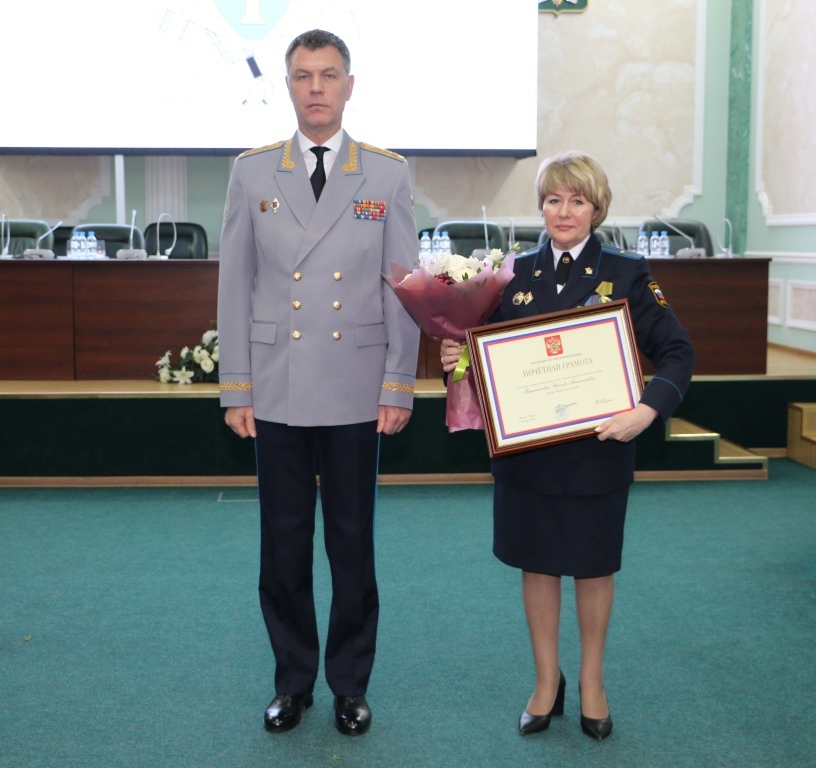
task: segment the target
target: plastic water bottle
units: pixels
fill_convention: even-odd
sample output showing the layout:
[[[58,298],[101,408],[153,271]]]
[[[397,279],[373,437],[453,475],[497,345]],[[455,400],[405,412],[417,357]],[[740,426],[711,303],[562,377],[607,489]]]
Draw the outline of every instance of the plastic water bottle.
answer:
[[[79,240],[77,232],[72,232],[71,238],[70,238],[68,246],[68,256],[77,256],[79,253]]]
[[[664,257],[670,257],[670,243],[668,233],[667,231],[663,231],[660,235],[659,242],[660,251],[660,255]]]
[[[440,252],[441,242],[441,234],[435,230],[433,234],[432,241],[432,254],[437,256]]]
[[[93,231],[89,231],[86,242],[87,248],[88,257],[95,258],[98,254],[97,239]]]
[[[649,256],[649,242],[648,238],[645,233],[646,232],[641,231],[638,235],[637,244],[637,253],[645,256]]]
[[[422,266],[428,266],[428,261],[431,255],[431,240],[428,232],[426,231],[422,233],[419,245],[419,264]]]
[[[86,235],[84,231],[77,232],[78,244],[78,256],[84,259],[87,255],[87,239]]]
[[[440,253],[443,255],[451,255],[452,252],[451,247],[451,241],[449,235],[447,231],[443,231],[440,241]]]
[[[658,257],[661,255],[660,248],[659,234],[656,230],[652,232],[649,241],[649,255],[653,257]]]

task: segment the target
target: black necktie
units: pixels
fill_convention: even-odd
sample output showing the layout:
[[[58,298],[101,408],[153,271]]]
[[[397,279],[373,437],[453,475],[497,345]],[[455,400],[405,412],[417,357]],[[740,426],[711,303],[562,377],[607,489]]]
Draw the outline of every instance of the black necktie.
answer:
[[[310,178],[316,201],[318,201],[326,181],[326,177],[325,168],[323,162],[323,155],[329,149],[325,147],[314,146],[309,149],[316,155],[317,161],[316,167]]]
[[[571,267],[574,260],[569,252],[564,252],[559,259],[556,269],[556,281],[558,285],[563,285],[566,283]]]

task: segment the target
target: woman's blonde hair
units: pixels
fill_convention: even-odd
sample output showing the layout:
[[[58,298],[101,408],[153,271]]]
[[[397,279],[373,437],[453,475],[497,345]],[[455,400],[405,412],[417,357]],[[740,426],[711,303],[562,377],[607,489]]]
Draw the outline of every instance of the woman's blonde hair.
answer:
[[[539,168],[535,182],[535,187],[538,203],[538,209],[542,210],[545,197],[558,189],[567,189],[574,193],[584,196],[596,209],[591,226],[593,232],[606,218],[612,195],[606,175],[597,160],[586,154],[569,150],[544,160]]]

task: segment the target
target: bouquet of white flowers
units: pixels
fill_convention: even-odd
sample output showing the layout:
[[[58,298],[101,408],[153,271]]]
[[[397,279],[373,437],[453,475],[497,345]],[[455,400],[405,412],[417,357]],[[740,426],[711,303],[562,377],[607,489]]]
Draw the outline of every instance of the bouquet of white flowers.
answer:
[[[170,361],[171,353],[169,349],[156,363],[158,369],[156,377],[160,382],[169,383],[187,384],[197,382],[215,382],[219,381],[218,374],[219,348],[218,343],[218,331],[214,329],[204,333],[200,343],[191,349],[186,346],[181,350],[178,365],[173,365]]]
[[[423,256],[421,266],[411,272],[392,263],[392,275],[384,277],[412,317],[428,336],[439,341],[447,337],[465,343],[465,329],[483,325],[499,304],[503,290],[513,277],[514,250],[505,255],[498,249],[493,249],[480,259],[474,256],[466,257],[456,254],[438,254]],[[460,368],[448,383],[446,421],[449,431],[484,428],[474,384],[468,368],[462,373]]]

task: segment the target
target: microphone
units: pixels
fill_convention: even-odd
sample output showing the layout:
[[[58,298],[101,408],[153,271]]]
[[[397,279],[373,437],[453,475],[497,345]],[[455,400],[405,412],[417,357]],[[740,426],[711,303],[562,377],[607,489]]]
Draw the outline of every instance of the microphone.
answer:
[[[164,260],[169,258],[177,242],[177,228],[173,217],[168,213],[161,213],[157,219],[156,228],[156,237],[157,241],[156,246],[156,254],[148,257],[149,259]],[[167,217],[170,221],[173,227],[173,241],[169,248],[166,249],[163,255],[160,252],[160,224],[163,217]]]
[[[0,258],[7,259],[13,258],[13,256],[9,254],[10,240],[10,222],[8,222],[6,214],[4,212],[0,221]]]
[[[55,257],[53,249],[42,249],[39,247],[42,241],[64,223],[60,221],[44,233],[37,240],[35,248],[31,249],[25,249],[23,253],[23,258],[28,259],[52,259]]]
[[[129,240],[129,247],[126,249],[120,249],[116,254],[116,258],[121,259],[143,260],[147,259],[147,252],[143,249],[133,249],[133,243],[135,228],[135,222],[137,213],[135,209],[132,212],[132,217]]]
[[[718,244],[720,248],[722,257],[729,258],[733,256],[732,246],[733,230],[732,222],[727,218],[723,218],[718,228]]]
[[[707,255],[704,248],[695,247],[693,239],[683,231],[657,215],[653,213],[653,218],[670,229],[676,234],[680,235],[690,243],[690,247],[679,249],[676,254],[676,258],[687,258],[706,257]]]

